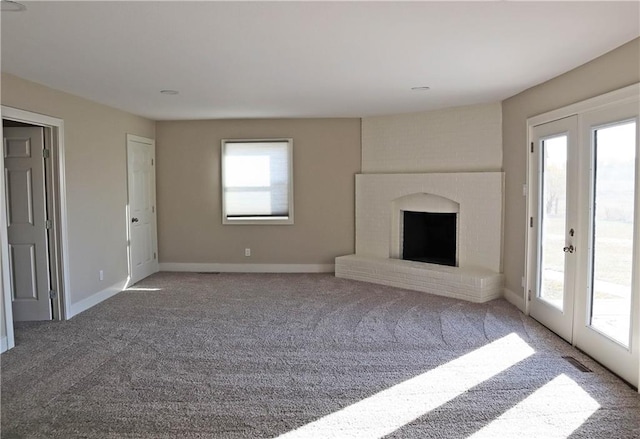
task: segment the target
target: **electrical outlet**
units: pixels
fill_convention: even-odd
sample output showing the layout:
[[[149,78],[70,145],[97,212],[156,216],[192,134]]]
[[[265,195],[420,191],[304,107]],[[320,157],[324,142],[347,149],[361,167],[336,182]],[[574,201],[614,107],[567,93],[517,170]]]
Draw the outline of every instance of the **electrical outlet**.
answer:
[[[249,248],[245,248],[245,257],[250,257],[251,255],[251,249]]]
[[[104,280],[104,272],[105,271],[101,270],[99,272],[99,280],[102,281]]]

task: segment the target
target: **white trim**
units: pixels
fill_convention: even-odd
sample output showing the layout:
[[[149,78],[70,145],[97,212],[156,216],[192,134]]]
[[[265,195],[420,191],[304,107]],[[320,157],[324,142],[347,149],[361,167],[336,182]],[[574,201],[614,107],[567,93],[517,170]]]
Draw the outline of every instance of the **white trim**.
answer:
[[[191,272],[219,272],[242,273],[331,273],[335,271],[335,264],[244,264],[214,263],[160,263],[160,271]]]
[[[512,291],[506,288],[504,288],[503,294],[505,299],[510,303],[515,306],[521,311],[525,314],[525,303],[524,292],[520,295],[519,295]]]
[[[132,141],[149,145],[155,146],[155,140],[149,138],[143,137],[136,135],[127,133],[126,135],[127,141]]]
[[[7,351],[8,349],[8,342],[7,337],[3,336],[4,337],[0,337],[0,353],[3,353]]]
[[[67,318],[69,319],[96,305],[126,289],[128,282],[128,278],[108,287],[70,306],[70,312]]]
[[[1,105],[1,118],[52,128],[56,139],[58,163],[58,187],[59,191],[57,195],[60,208],[59,228],[60,232],[60,249],[62,269],[62,281],[63,289],[62,294],[64,311],[63,319],[69,318],[70,312],[70,293],[71,289],[69,261],[67,252],[69,247],[68,242],[67,211],[65,164],[64,121],[61,119],[42,114]],[[3,279],[5,319],[7,334],[7,345],[10,350],[15,344],[13,329],[13,319],[11,301],[11,286],[7,275]],[[0,237],[0,243],[8,243],[6,213],[6,199],[3,180],[0,184]],[[0,251],[3,273],[9,273],[9,266],[8,245],[2,245]],[[4,169],[4,159],[0,153],[0,167]]]
[[[24,110],[2,105],[2,118],[8,119],[29,124],[37,123],[44,126],[58,126],[64,121],[61,119],[42,114]]]
[[[63,287],[64,319],[67,319],[70,312],[71,275],[68,252],[69,247],[68,240],[69,235],[68,228],[67,213],[68,213],[66,193],[65,149],[64,146],[64,123],[61,119],[58,128],[58,137],[57,141],[58,153],[58,167],[59,203],[60,209],[59,213],[60,217],[60,240],[63,277],[62,281]]]
[[[622,104],[634,101],[640,93],[640,82],[632,85],[576,103],[548,112],[535,116],[531,117],[527,119],[527,126],[529,134],[532,127],[538,125],[564,118],[569,116],[601,109],[608,106]]]
[[[0,211],[0,280],[2,283],[3,297],[0,298],[3,302],[4,315],[1,320],[5,328],[6,336],[2,338],[5,340],[1,350],[3,352],[15,346],[13,322],[12,303],[12,292],[9,261],[7,209],[3,207]],[[0,178],[0,205],[6,206],[5,177]],[[0,154],[0,165],[4,170],[4,154]],[[0,133],[3,129],[0,125]]]

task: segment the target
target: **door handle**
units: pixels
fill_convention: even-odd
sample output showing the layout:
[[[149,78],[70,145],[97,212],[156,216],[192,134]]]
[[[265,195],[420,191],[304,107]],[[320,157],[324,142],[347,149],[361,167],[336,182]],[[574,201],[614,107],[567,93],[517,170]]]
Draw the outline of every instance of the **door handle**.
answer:
[[[575,249],[574,245],[564,246],[563,251],[566,253],[574,253]]]
[[[132,224],[133,223],[139,222],[138,218],[133,217],[131,220]]]

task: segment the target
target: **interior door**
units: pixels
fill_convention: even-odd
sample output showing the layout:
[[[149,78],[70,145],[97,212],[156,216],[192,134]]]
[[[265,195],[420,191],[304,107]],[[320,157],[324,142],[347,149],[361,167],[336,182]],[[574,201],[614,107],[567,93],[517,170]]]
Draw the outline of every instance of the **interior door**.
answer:
[[[44,133],[42,127],[4,127],[3,151],[5,164],[5,182],[7,206],[10,274],[12,290],[12,305],[14,321],[39,320],[48,320],[52,319],[51,310],[48,247],[46,221],[44,150]]]
[[[155,196],[155,144],[153,140],[135,136],[127,135],[128,177],[128,205],[129,237],[130,283],[132,284],[158,271]]]
[[[578,158],[577,137],[577,117],[574,116],[534,127],[531,146],[532,162],[531,175],[536,188],[531,201],[535,214],[531,216],[529,226],[533,229],[535,238],[535,278],[530,293],[530,315],[571,343],[573,334],[573,314],[575,297],[576,263],[577,250],[574,244],[577,216],[577,197],[575,180],[577,175]]]

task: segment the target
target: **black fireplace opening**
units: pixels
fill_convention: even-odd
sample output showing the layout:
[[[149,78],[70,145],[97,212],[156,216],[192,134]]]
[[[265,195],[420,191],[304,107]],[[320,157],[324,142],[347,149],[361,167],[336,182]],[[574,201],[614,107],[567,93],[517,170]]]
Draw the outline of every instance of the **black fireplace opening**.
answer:
[[[457,213],[439,213],[423,212],[403,211],[403,246],[402,259],[451,266],[456,266]]]

